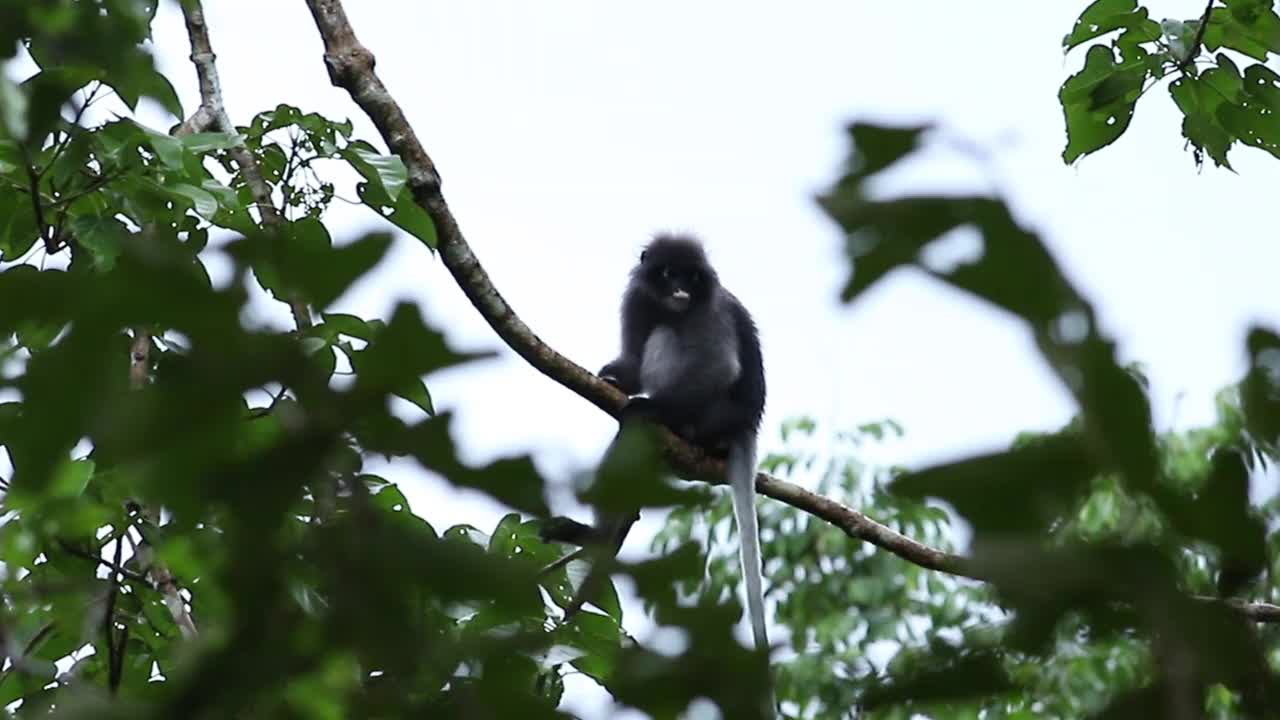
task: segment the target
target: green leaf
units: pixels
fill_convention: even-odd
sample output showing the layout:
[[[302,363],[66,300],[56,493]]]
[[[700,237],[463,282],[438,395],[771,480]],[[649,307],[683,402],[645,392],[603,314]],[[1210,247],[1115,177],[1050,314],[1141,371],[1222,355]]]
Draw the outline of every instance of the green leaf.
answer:
[[[926,703],[961,700],[1003,692],[1015,687],[1005,670],[1000,656],[993,652],[969,652],[944,650],[934,655],[927,667],[869,690],[862,698],[864,707],[873,711],[892,705],[907,703]]]
[[[127,229],[122,222],[115,218],[95,215],[85,215],[73,218],[70,227],[80,245],[90,253],[94,269],[103,272],[108,272],[113,269],[129,234]]]
[[[981,456],[905,474],[894,480],[890,487],[893,492],[914,499],[930,497],[944,500],[972,524],[976,535],[1033,535],[1042,533],[1076,503],[1098,470],[1089,450],[1078,437],[1056,436],[1007,452]]]
[[[40,238],[40,231],[37,225],[30,197],[16,192],[0,193],[0,260],[11,262],[25,255]]]
[[[1249,370],[1241,386],[1241,399],[1246,425],[1250,434],[1275,452],[1280,439],[1280,335],[1270,329],[1254,326],[1248,333],[1246,345],[1249,361]]]
[[[416,378],[405,383],[393,391],[394,394],[417,406],[430,416],[435,414],[432,400],[425,382],[420,378]]]
[[[338,335],[347,335],[368,342],[373,340],[377,330],[363,319],[353,315],[338,313],[322,313],[323,322],[316,326],[319,331],[327,334],[328,339],[332,341],[336,339]]]
[[[1224,128],[1245,144],[1264,150],[1280,158],[1280,76],[1262,64],[1255,64],[1246,69],[1242,85],[1245,96],[1238,104],[1224,103],[1216,107],[1216,116]]]
[[[29,129],[28,117],[30,112],[27,94],[5,73],[0,73],[0,140],[24,140],[28,137]]]
[[[181,143],[190,151],[199,154],[203,154],[215,150],[228,150],[242,145],[246,139],[245,135],[237,133],[209,132],[191,133],[179,139]]]
[[[411,513],[410,505],[403,493],[396,485],[388,483],[381,486],[373,494],[373,506],[382,510],[395,513]]]
[[[1068,143],[1062,157],[1068,164],[1113,142],[1125,131],[1130,121],[1146,75],[1145,66],[1139,62],[1116,63],[1111,48],[1096,44],[1087,51],[1084,68],[1064,82],[1059,94],[1067,125]]]
[[[844,174],[836,188],[855,203],[856,194],[852,192],[861,182],[901,160],[921,147],[923,137],[932,127],[925,125],[897,127],[858,122],[851,124],[847,131],[850,137],[852,150]]]
[[[625,635],[618,621],[612,617],[595,613],[583,612],[570,624],[556,628],[555,635],[557,642],[583,651],[585,655],[572,661],[572,666],[603,685],[612,678]]]
[[[454,485],[478,489],[514,509],[537,517],[547,517],[550,513],[543,495],[544,481],[528,456],[497,460],[487,465],[476,468],[465,465],[458,459],[449,431],[453,419],[450,413],[440,413],[413,426],[405,426],[394,418],[383,418],[380,428],[358,427],[357,434],[362,446],[368,450],[392,456],[411,455],[424,467],[437,473]],[[358,382],[364,382],[363,371]]]
[[[184,183],[175,183],[163,186],[173,196],[184,198],[190,201],[196,213],[206,220],[210,220],[218,213],[219,205],[213,194],[202,188]]]
[[[1182,130],[1184,136],[1196,151],[1206,152],[1217,166],[1230,168],[1228,152],[1234,140],[1233,134],[1222,125],[1218,111],[1224,103],[1224,97],[1220,89],[1208,80],[1208,73],[1201,77],[1185,75],[1170,83],[1169,90],[1175,102],[1184,115]]]
[[[94,474],[96,464],[91,460],[77,460],[61,463],[57,468],[53,478],[46,490],[48,497],[59,498],[72,498],[79,497],[84,491]]]
[[[1147,10],[1138,6],[1136,0],[1096,0],[1087,7],[1078,18],[1070,34],[1064,37],[1062,42],[1064,50],[1069,50],[1087,41],[1119,29],[1136,27],[1147,21]]]
[[[368,181],[378,185],[392,204],[397,200],[407,181],[407,169],[402,160],[396,155],[385,155],[375,152],[365,144],[354,144],[340,153]]]
[[[51,131],[60,118],[61,110],[75,92],[101,77],[100,71],[95,68],[82,66],[65,66],[42,70],[23,82],[22,86],[28,98],[27,124],[33,136],[42,138]]]
[[[162,163],[172,169],[184,171],[186,162],[183,141],[165,134],[157,133],[144,128],[148,141]]]
[[[180,100],[175,89],[166,77],[150,66],[150,57],[144,62],[133,63],[127,71],[114,73],[103,78],[103,83],[112,87],[131,110],[135,109],[140,98],[145,96],[154,99],[175,118],[184,118],[185,114]]]
[[[48,322],[30,321],[21,325],[17,331],[18,344],[32,351],[40,351],[50,346],[67,325],[61,321]]]
[[[355,143],[340,153],[368,181],[357,186],[357,194],[365,204],[399,227],[425,243],[428,247],[436,248],[437,239],[434,223],[424,209],[416,203],[411,194],[403,191],[407,178],[407,169],[400,158],[394,155],[381,155],[374,152],[365,143]]]
[[[1232,49],[1260,61],[1266,61],[1269,54],[1280,53],[1280,20],[1269,0],[1224,0],[1226,12],[1221,8],[1215,8],[1203,37],[1203,46],[1212,51],[1221,48]]]
[[[351,354],[352,362],[358,376],[357,386],[374,393],[400,390],[411,380],[419,378],[424,374],[490,356],[486,354],[458,353],[449,348],[441,333],[424,325],[417,306],[401,303],[396,307],[386,328],[376,335],[364,350]]]
[[[410,193],[402,193],[393,205],[387,204],[381,191],[362,183],[357,189],[357,193],[363,202],[396,225],[420,240],[431,249],[437,248],[437,236],[433,221],[423,208],[418,205]]]
[[[317,308],[326,307],[339,297],[357,279],[362,277],[380,262],[390,244],[390,236],[378,233],[370,233],[345,246],[320,250],[304,242],[291,245],[285,255],[289,270],[284,274],[302,289],[306,298]],[[294,227],[305,227],[306,220],[293,224]]]
[[[519,513],[508,513],[498,523],[489,539],[488,552],[506,558],[514,557],[518,551],[522,523]]]

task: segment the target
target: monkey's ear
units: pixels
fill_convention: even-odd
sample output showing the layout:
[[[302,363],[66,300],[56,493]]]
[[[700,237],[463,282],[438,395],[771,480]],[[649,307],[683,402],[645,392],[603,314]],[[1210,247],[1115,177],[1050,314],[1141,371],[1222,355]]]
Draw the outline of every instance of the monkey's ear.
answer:
[[[642,250],[641,254],[640,255],[640,261],[641,263],[645,262],[645,261],[647,254],[647,250]]]

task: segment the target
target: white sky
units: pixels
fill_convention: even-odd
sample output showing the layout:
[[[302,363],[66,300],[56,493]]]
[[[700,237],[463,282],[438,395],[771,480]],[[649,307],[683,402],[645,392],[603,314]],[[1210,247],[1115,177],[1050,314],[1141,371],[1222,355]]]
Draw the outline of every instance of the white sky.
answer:
[[[475,251],[510,304],[547,343],[594,371],[617,352],[617,298],[640,247],[655,229],[693,230],[704,238],[723,280],[750,308],[761,328],[770,393],[762,450],[771,448],[779,421],[804,412],[831,429],[892,416],[908,435],[880,458],[912,467],[1002,446],[1021,430],[1056,428],[1074,410],[1018,323],[968,298],[910,274],[896,274],[851,308],[839,305],[836,292],[847,272],[836,229],[811,200],[836,178],[848,149],[843,129],[851,120],[936,121],[950,136],[986,149],[985,166],[959,153],[934,152],[899,178],[904,188],[1003,191],[1026,223],[1041,232],[1072,280],[1091,298],[1125,360],[1146,362],[1159,427],[1211,421],[1213,393],[1244,372],[1243,335],[1250,322],[1280,319],[1280,294],[1272,290],[1280,243],[1260,225],[1280,183],[1280,163],[1261,152],[1241,147],[1231,157],[1240,175],[1210,168],[1197,173],[1179,135],[1179,117],[1162,84],[1143,99],[1129,131],[1117,144],[1069,169],[1059,159],[1066,140],[1057,88],[1082,61],[1082,49],[1064,61],[1059,43],[1087,2],[853,2],[729,3],[479,0],[431,2],[353,0],[345,3],[359,37],[378,57],[377,69],[443,173],[445,195]],[[437,407],[456,409],[456,438],[469,462],[526,451],[557,481],[594,462],[616,428],[609,418],[503,349],[501,360],[429,379]],[[303,2],[220,0],[205,5],[228,110],[237,124],[281,102],[355,122],[357,135],[384,147],[366,117],[326,78],[320,41]],[[411,297],[461,348],[501,348],[436,258],[403,234],[377,272],[340,301],[336,309],[384,317],[395,300]],[[463,498],[408,464],[396,464],[385,472],[404,484],[416,511],[441,528],[461,521],[489,530],[504,510],[475,494]],[[190,112],[199,101],[177,4],[165,4],[156,27],[160,60]],[[339,240],[377,224],[370,211],[337,205],[329,226]],[[1202,0],[1151,3],[1154,16],[1198,17]],[[587,689],[574,685],[580,711],[601,713]],[[261,310],[286,324],[284,306],[264,303]]]

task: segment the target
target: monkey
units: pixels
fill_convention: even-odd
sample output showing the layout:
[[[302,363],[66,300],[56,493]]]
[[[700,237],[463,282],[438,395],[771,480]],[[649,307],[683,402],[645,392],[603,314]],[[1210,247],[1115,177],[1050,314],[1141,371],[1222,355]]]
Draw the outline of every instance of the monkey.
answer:
[[[699,240],[687,235],[659,234],[645,247],[630,276],[621,307],[621,354],[597,374],[629,397],[624,417],[647,417],[660,422],[687,441],[714,456],[725,458],[738,534],[747,608],[757,649],[769,649],[764,610],[762,569],[754,484],[757,436],[765,405],[766,387],[758,330],[750,313],[720,282]],[[613,543],[615,551],[633,520],[629,518],[602,531],[572,521],[543,535],[558,538],[556,530],[568,530],[583,541]]]
[[[740,540],[740,553],[749,614],[756,648],[769,648],[764,616],[762,570],[754,494],[756,439],[765,404],[766,390],[762,355],[756,323],[741,302],[721,284],[700,242],[689,236],[661,233],[646,246],[633,270],[621,305],[621,355],[601,369],[598,376],[622,390],[647,412],[690,443],[727,460],[727,473]]]

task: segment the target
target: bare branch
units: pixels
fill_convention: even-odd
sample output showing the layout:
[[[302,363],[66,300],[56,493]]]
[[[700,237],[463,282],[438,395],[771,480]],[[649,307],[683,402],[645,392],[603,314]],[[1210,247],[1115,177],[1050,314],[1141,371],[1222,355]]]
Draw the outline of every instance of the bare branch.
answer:
[[[1238,599],[1221,600],[1214,598],[1201,598],[1207,601],[1214,602],[1224,602],[1229,606],[1241,613],[1250,620],[1269,623],[1280,622],[1280,606],[1269,603],[1253,603]]]
[[[137,550],[140,567],[144,569],[153,586],[162,593],[167,608],[185,637],[194,637],[197,633],[196,626],[180,593],[180,589],[168,567],[155,558],[154,551],[144,536]],[[150,378],[150,351],[152,343],[152,335],[143,328],[134,328],[130,351],[129,381],[131,389],[137,391],[145,388]],[[134,509],[141,514],[146,514],[140,505],[134,504]],[[123,567],[116,567],[117,572],[128,573]]]
[[[390,150],[401,158],[408,170],[408,182],[417,203],[427,211],[435,226],[443,262],[472,303],[501,339],[535,368],[617,418],[626,400],[622,393],[542,342],[501,296],[469,246],[443,196],[440,176],[433,162],[417,138],[404,113],[375,72],[375,56],[358,41],[340,0],[305,0],[324,42],[324,59],[332,84],[346,90],[374,124]],[[762,472],[756,476],[757,491],[831,523],[853,537],[873,544],[919,566],[964,577],[983,580],[967,558],[930,547],[904,535],[839,502]],[[722,484],[725,464],[660,428],[668,462],[683,477]],[[1280,621],[1280,607],[1232,601],[1232,606],[1258,621]]]
[[[176,134],[181,134],[191,128],[215,128],[222,133],[235,134],[235,127],[224,107],[219,77],[215,63],[216,57],[213,51],[200,0],[187,0],[181,4],[192,52],[190,57],[196,69],[202,102],[201,106],[191,118],[179,128]],[[237,165],[254,199],[263,225],[267,227],[279,227],[284,220],[272,202],[270,185],[265,181],[255,157],[242,143],[230,149],[230,154]],[[304,329],[313,325],[310,310],[302,300],[288,299],[288,304],[298,329]]]

